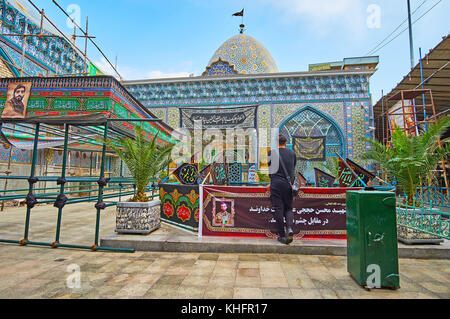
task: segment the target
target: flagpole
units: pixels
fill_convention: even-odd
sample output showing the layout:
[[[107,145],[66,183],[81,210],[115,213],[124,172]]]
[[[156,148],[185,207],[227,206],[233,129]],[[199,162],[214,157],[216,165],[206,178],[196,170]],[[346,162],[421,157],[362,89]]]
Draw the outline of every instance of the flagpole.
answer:
[[[242,34],[244,31],[245,26],[244,23],[244,10],[246,9],[242,9],[242,11],[238,12],[236,12],[236,13],[232,15],[237,17],[240,16],[241,16],[241,20],[242,22],[240,26],[240,33]]]
[[[203,200],[204,194],[204,184],[211,174],[211,172],[209,172],[207,176],[202,182],[199,186],[199,221],[198,234],[198,238],[202,238],[203,236],[203,226],[204,206]]]
[[[394,187],[393,186],[384,180],[379,177],[375,175],[375,178],[384,183],[388,186],[390,187]]]

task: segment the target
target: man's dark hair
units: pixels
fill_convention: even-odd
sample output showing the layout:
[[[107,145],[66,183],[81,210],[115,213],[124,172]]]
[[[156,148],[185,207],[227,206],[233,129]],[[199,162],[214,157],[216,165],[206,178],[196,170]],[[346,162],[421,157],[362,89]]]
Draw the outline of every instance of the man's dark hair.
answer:
[[[279,137],[279,145],[281,146],[285,146],[287,143],[287,139],[284,135],[280,134]]]
[[[14,90],[14,94],[15,93],[20,89],[24,89],[26,92],[26,87],[22,85],[18,85]]]

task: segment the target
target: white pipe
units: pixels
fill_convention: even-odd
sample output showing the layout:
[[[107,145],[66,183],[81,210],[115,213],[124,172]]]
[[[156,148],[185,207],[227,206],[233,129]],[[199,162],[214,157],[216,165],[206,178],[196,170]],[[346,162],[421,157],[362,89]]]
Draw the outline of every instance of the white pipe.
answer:
[[[203,184],[202,182],[199,186],[199,222],[198,237],[201,238],[202,238],[203,222]]]

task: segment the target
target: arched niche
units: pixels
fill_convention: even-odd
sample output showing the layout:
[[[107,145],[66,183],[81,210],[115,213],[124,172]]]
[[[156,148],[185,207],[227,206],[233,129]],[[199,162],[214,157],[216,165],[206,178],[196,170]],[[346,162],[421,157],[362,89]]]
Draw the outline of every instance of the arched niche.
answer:
[[[315,108],[308,106],[297,111],[283,122],[279,127],[280,133],[286,136],[290,147],[293,147],[295,137],[311,137],[316,138],[321,137],[325,137],[325,160],[297,160],[296,172],[301,172],[310,183],[314,183],[315,178],[314,173],[314,167],[327,171],[327,167],[331,167],[338,153],[342,157],[346,157],[345,139],[341,129],[335,121]]]

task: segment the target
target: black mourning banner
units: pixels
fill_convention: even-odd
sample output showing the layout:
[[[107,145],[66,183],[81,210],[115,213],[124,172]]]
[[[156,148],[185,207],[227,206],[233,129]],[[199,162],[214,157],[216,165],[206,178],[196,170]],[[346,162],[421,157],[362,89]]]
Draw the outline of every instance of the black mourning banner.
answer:
[[[206,129],[210,128],[215,129],[238,128],[256,128],[257,124],[257,106],[253,106],[249,107],[227,108],[216,108],[212,109],[200,108],[180,108],[180,126],[183,128],[194,129],[194,121],[202,121],[202,128]]]
[[[325,143],[326,145],[326,137],[301,137],[293,136],[293,149],[296,155],[298,160],[317,161],[326,161]]]
[[[348,166],[363,180],[366,185],[370,182],[375,178],[375,175],[371,173],[365,169],[349,159],[346,160]],[[363,187],[363,185],[360,186]]]
[[[233,16],[238,16],[243,17],[244,15],[244,8],[242,11],[234,13]]]
[[[182,226],[186,226],[193,229],[198,229],[199,213],[199,186],[197,185],[159,184],[160,188],[161,214],[162,219]]]
[[[211,167],[211,172],[212,178],[214,185],[227,185],[229,181],[228,174],[228,165],[223,163],[214,163]]]
[[[307,181],[305,177],[300,173],[298,173],[299,187],[306,187],[307,185]]]
[[[341,188],[342,187],[357,187],[355,186],[360,183],[358,181],[358,177],[355,173],[348,165],[346,161],[339,156],[338,157],[339,169],[339,173],[338,180]]]
[[[193,185],[197,184],[198,180],[198,164],[183,164],[173,173],[176,178],[178,179],[181,184],[186,185]]]
[[[323,188],[329,188],[333,187],[334,183],[334,182],[336,178],[331,175],[326,173],[319,169],[315,168],[315,175],[316,183],[316,187]]]

